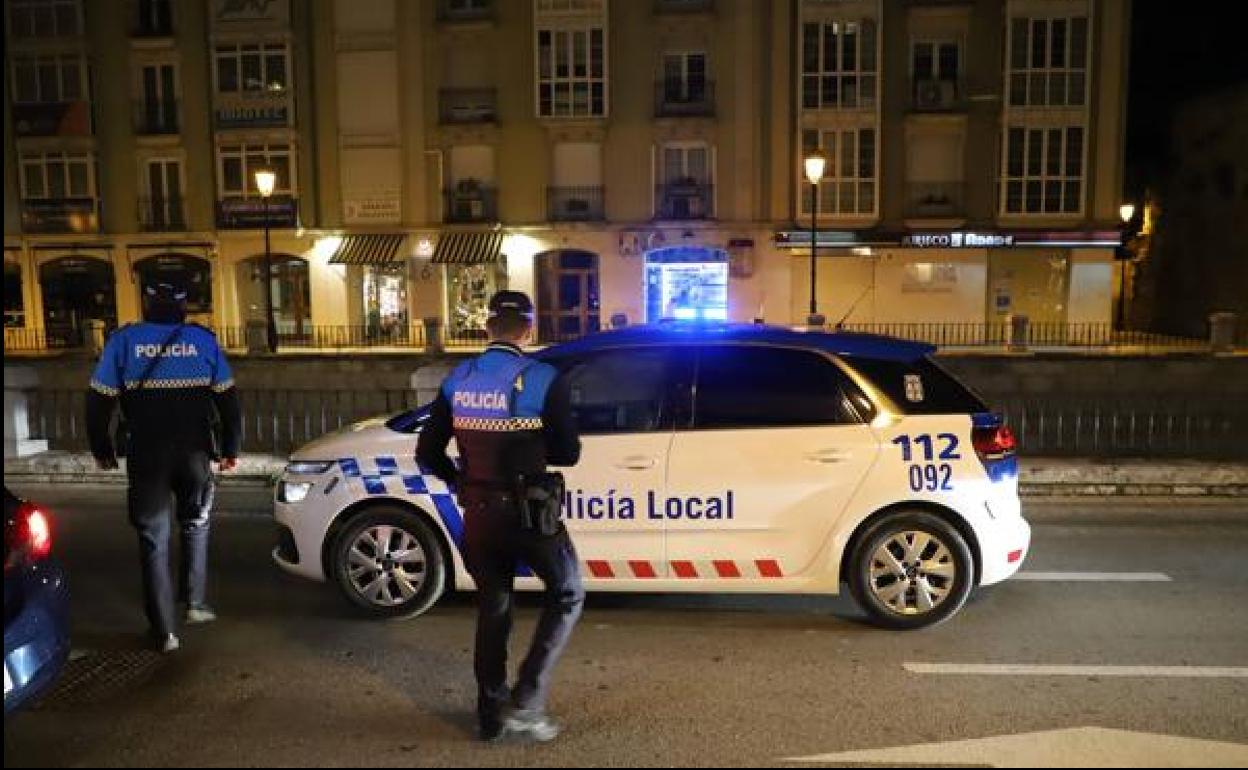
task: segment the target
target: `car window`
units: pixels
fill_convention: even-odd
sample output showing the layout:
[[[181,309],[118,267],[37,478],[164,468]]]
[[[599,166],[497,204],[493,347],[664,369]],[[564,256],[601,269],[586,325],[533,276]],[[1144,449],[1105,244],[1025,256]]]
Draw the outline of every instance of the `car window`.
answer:
[[[649,432],[671,429],[674,411],[669,401],[669,352],[666,347],[612,349],[552,361],[563,373],[568,382],[573,411],[581,433],[589,434]]]
[[[846,401],[846,390],[853,387],[834,363],[814,352],[794,349],[737,345],[704,346],[699,356],[694,401],[694,425],[700,429],[748,428],[860,423],[860,417]]]
[[[910,414],[971,414],[989,411],[983,401],[955,378],[928,357],[909,362],[867,358],[854,356],[846,358],[846,363],[870,381],[883,392],[901,409]]]

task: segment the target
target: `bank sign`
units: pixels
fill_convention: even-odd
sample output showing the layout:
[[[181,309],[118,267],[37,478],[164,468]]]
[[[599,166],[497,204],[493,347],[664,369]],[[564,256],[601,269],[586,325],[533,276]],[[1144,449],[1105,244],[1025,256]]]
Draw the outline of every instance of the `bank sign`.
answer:
[[[1015,245],[1015,236],[1011,234],[994,234],[956,231],[954,232],[922,233],[914,233],[906,235],[901,242],[903,246],[919,248],[985,248],[1008,247]]]

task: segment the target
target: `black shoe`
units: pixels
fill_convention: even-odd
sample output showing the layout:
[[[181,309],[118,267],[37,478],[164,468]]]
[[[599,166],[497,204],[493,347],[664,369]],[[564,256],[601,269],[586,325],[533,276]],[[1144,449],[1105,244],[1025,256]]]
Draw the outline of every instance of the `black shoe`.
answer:
[[[479,722],[477,736],[480,741],[487,743],[494,743],[499,741],[505,737],[506,729],[502,719],[497,717],[484,719]]]

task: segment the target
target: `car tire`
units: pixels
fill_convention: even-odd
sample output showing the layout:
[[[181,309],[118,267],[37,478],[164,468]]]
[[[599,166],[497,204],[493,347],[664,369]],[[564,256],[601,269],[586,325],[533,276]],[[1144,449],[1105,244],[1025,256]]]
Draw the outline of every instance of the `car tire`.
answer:
[[[379,619],[409,619],[423,614],[441,597],[447,582],[447,564],[439,536],[421,516],[397,506],[378,505],[370,508],[349,520],[334,542],[330,567],[336,583],[347,600],[370,616]]]
[[[855,542],[847,574],[852,595],[874,624],[888,629],[907,630],[930,627],[946,621],[962,608],[974,587],[975,565],[971,550],[962,534],[946,520],[927,512],[903,510],[888,514],[872,524]]]

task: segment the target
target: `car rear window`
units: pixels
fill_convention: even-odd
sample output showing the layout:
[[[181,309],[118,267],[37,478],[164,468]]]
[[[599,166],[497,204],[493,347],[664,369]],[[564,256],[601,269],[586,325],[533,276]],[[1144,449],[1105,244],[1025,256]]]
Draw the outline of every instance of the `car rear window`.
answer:
[[[908,362],[860,357],[847,357],[847,363],[893,400],[895,404],[909,414],[973,414],[987,411],[987,407],[978,396],[929,358],[923,358]]]

